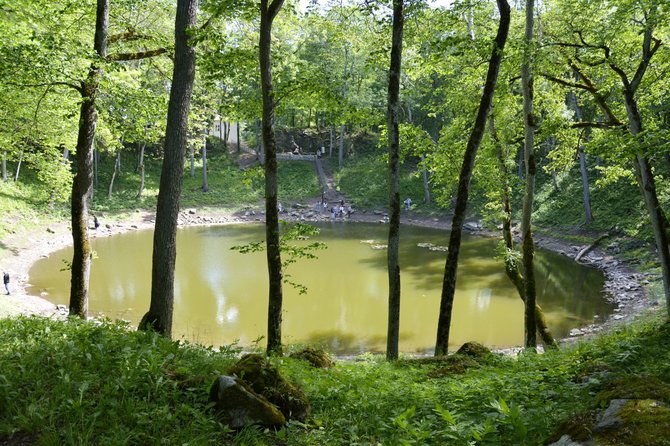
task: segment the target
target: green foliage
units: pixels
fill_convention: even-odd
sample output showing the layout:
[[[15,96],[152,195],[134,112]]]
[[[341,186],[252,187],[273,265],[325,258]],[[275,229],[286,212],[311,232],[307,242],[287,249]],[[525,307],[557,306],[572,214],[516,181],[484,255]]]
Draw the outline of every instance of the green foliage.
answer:
[[[196,441],[226,443],[232,435],[211,416],[205,395],[214,378],[232,362],[235,349],[224,348],[219,352],[212,349],[167,340],[154,333],[130,332],[125,324],[108,322],[86,323],[73,319],[65,323],[36,318],[0,321],[0,337],[3,341],[0,353],[3,369],[0,373],[0,400],[2,409],[0,432],[6,436],[15,431],[33,433],[44,444],[159,444],[161,439],[170,438],[173,445]]]
[[[310,237],[319,233],[320,229],[310,225],[297,222],[293,223],[284,221],[280,221],[280,251],[283,255],[282,264],[282,269],[283,273],[282,278],[283,282],[293,286],[301,294],[307,294],[307,287],[292,280],[292,276],[286,272],[287,267],[302,258],[309,259],[316,259],[315,251],[324,249],[328,246],[322,242],[316,242],[306,243]],[[230,249],[243,253],[257,252],[264,251],[266,247],[265,242],[251,242],[251,243],[231,247]]]
[[[333,369],[316,369],[305,361],[291,358],[273,358],[281,374],[300,385],[312,405],[312,415],[303,423],[293,423],[276,433],[250,428],[235,434],[217,421],[207,401],[210,383],[234,363],[239,350],[233,345],[217,349],[168,340],[154,333],[129,331],[126,324],[106,321],[56,320],[34,318],[0,319],[0,440],[16,432],[33,436],[39,444],[226,444],[349,445],[353,444],[426,445],[530,445],[541,444],[567,416],[599,406],[594,394],[629,395],[649,390],[665,401],[670,383],[670,323],[648,316],[634,324],[607,335],[539,355],[522,355],[516,358],[495,355],[464,374],[429,377],[444,364],[437,360],[407,359],[394,363],[385,362],[382,356],[364,355],[354,360],[340,360]]]
[[[386,162],[377,157],[362,157],[350,160],[337,174],[338,187],[356,206],[365,207],[387,207],[389,202],[388,179],[388,167]],[[420,204],[424,195],[423,184],[416,166],[408,161],[401,166],[400,173],[400,192],[401,200],[411,196],[413,203],[413,207]]]

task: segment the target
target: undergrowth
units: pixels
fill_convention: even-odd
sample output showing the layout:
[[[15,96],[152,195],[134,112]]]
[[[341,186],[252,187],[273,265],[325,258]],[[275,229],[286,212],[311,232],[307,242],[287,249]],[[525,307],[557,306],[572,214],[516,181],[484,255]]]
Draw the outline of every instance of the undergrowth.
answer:
[[[609,382],[637,374],[670,383],[670,324],[652,316],[608,335],[544,354],[524,354],[516,358],[495,355],[462,374],[432,374],[442,362],[410,359],[388,363],[378,356],[364,355],[354,360],[339,361],[333,369],[314,369],[305,361],[288,358],[273,359],[282,372],[304,389],[312,405],[312,414],[305,424],[293,423],[275,432],[253,427],[235,433],[220,424],[207,401],[209,385],[235,361],[238,350],[232,346],[219,349],[167,340],[155,334],[131,331],[124,324],[107,322],[57,321],[33,317],[0,320],[0,442],[14,435],[33,438],[39,445],[64,444],[147,444],[332,445],[502,445],[537,445],[550,435],[563,418],[594,406],[593,396]]]

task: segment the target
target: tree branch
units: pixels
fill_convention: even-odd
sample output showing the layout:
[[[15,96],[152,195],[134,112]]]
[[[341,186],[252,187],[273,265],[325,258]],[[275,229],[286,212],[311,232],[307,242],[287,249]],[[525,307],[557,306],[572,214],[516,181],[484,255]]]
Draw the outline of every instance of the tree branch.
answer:
[[[75,89],[80,93],[84,92],[82,86],[72,83],[61,81],[54,82],[47,82],[41,83],[27,84],[11,82],[7,82],[6,85],[24,88],[37,88],[41,87],[62,86],[66,86]]]
[[[275,17],[282,6],[284,2],[284,0],[273,0],[269,6],[268,7],[267,11],[269,19],[272,21]]]
[[[117,53],[108,55],[106,58],[107,61],[126,61],[137,60],[154,57],[163,54],[167,52],[167,48],[159,48],[153,50],[134,52],[136,53]]]
[[[602,95],[594,83],[574,60],[569,59],[568,64],[582,81],[594,98],[599,107],[606,117],[609,122],[614,125],[624,125],[614,114],[607,103],[606,96]]]
[[[623,126],[623,124],[619,122],[601,122],[583,121],[578,122],[574,122],[569,126],[576,129],[581,128],[594,128],[607,129],[618,128]]]
[[[564,86],[588,91],[592,90],[586,85],[562,79],[554,76],[547,73],[540,73],[540,75],[553,82]]]
[[[108,43],[111,44],[118,42],[125,41],[134,41],[143,39],[147,39],[147,40],[152,38],[152,36],[143,34],[138,34],[135,29],[130,28],[125,32],[113,35],[108,37]]]
[[[643,43],[643,57],[630,84],[630,87],[633,93],[634,93],[639,86],[651,59],[654,55],[661,45],[661,40],[653,37],[651,28],[645,31],[645,35]]]

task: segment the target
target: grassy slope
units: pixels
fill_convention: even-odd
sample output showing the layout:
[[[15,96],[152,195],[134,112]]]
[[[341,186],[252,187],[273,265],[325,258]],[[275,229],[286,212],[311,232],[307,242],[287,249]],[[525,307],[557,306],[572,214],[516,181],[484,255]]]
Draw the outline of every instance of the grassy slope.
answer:
[[[386,444],[465,445],[540,444],[567,414],[592,407],[591,398],[608,381],[638,374],[670,381],[670,326],[652,318],[611,335],[543,355],[525,355],[516,360],[494,355],[463,375],[434,373],[446,364],[432,361],[402,360],[391,365],[378,357],[364,356],[357,362],[340,362],[331,370],[314,369],[301,361],[285,358],[276,361],[281,371],[303,387],[312,403],[313,413],[306,425],[295,425],[275,433],[251,428],[234,434],[219,424],[206,403],[210,384],[234,361],[235,348],[216,352],[208,348],[169,341],[150,333],[128,332],[124,326],[107,323],[61,322],[36,318],[0,320],[0,440],[18,431],[41,445],[80,444],[250,444],[327,445]]]

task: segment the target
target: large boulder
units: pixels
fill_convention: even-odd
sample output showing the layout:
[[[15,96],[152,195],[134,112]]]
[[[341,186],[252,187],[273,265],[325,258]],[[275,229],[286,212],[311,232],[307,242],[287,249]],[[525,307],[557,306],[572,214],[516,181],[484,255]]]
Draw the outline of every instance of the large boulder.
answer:
[[[269,427],[281,426],[286,424],[286,419],[279,409],[263,397],[254,392],[247,384],[235,377],[222,375],[218,377],[211,387],[209,397],[210,401],[215,403],[215,407],[225,423],[234,429],[240,429],[249,425],[259,425]]]
[[[236,376],[248,384],[255,392],[264,397],[269,401],[277,406],[287,420],[292,420],[304,421],[310,413],[311,407],[303,391],[280,375],[279,371],[263,356],[256,354],[247,354],[228,370],[229,374]]]

